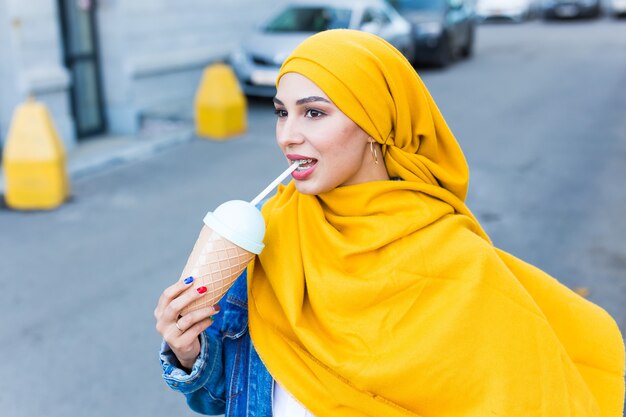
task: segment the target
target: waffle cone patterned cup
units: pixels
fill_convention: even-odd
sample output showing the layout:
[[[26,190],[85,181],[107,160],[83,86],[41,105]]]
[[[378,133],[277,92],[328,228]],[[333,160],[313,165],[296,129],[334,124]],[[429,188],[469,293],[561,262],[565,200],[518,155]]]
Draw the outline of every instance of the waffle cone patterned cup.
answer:
[[[216,305],[252,260],[263,248],[262,242],[265,231],[265,225],[262,215],[256,207],[247,202],[238,200],[232,200],[221,205],[213,212],[209,212],[204,219],[204,225],[194,246],[181,275],[181,281],[190,276],[194,278],[193,289],[203,286],[207,287],[207,292],[201,297],[180,311],[182,315],[201,308]]]
[[[204,225],[181,276],[181,280],[189,276],[194,277],[194,289],[205,285],[208,291],[203,297],[195,301],[184,309],[181,313],[183,315],[200,308],[217,304],[236,279],[253,259],[255,254],[242,249],[221,236],[207,226]]]

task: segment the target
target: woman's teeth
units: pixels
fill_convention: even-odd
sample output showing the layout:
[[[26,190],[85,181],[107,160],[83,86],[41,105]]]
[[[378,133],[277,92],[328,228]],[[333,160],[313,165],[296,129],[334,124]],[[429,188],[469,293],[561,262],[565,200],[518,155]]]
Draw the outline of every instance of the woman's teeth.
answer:
[[[299,163],[298,169],[297,167],[296,170],[299,171],[304,171],[308,169],[315,160],[313,159],[300,159],[302,160],[298,160],[292,161]]]

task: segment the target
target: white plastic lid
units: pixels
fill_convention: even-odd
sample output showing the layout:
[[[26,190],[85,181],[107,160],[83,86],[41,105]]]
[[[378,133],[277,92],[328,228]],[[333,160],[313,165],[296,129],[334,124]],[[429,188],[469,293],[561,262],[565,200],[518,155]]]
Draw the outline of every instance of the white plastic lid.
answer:
[[[204,219],[204,223],[214,231],[223,237],[246,251],[256,254],[260,254],[264,247],[263,240],[265,232],[265,223],[261,212],[253,205],[247,201],[237,200],[232,200],[224,203],[219,206],[212,212],[208,212]]]

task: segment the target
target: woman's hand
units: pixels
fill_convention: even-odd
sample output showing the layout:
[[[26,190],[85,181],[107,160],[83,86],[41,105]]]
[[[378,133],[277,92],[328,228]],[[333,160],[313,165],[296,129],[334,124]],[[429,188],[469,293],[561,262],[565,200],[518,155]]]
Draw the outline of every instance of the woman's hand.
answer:
[[[202,297],[206,292],[206,287],[200,287],[193,291],[185,291],[193,281],[192,277],[179,281],[166,289],[161,295],[154,313],[156,320],[156,328],[176,356],[183,368],[189,371],[200,353],[200,346],[199,335],[214,322],[210,317],[220,311],[218,306],[206,307],[191,312],[181,317],[180,314],[181,310],[192,302]]]

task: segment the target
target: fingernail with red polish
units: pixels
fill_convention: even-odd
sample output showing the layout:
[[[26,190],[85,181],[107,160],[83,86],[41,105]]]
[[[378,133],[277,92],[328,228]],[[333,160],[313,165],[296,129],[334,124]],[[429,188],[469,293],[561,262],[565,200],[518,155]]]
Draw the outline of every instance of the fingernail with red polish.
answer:
[[[201,286],[196,289],[199,294],[203,294],[206,293],[207,289],[207,287],[205,286]]]
[[[214,309],[216,313],[220,311],[221,309],[221,307],[217,304],[213,306]]]

